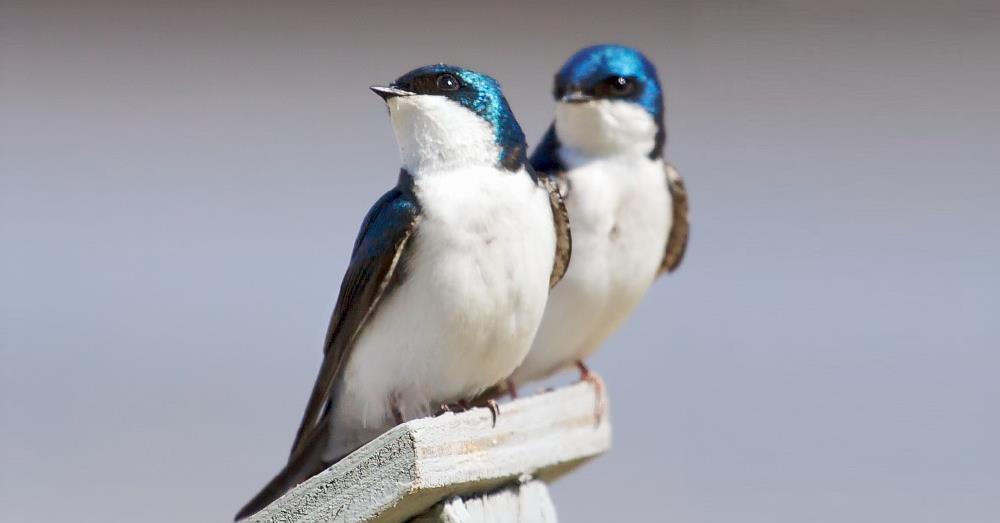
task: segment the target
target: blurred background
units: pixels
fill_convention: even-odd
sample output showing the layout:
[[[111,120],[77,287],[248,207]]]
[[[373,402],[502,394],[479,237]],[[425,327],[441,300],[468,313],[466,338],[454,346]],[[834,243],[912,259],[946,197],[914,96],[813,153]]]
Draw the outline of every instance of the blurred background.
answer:
[[[551,120],[550,82],[555,69],[581,45],[614,41],[640,47],[658,66],[667,91],[668,155],[687,180],[693,207],[693,239],[680,271],[658,282],[633,318],[590,363],[609,383],[615,449],[553,487],[563,521],[761,522],[995,522],[1000,515],[1000,351],[1000,208],[1000,5],[995,1],[734,1],[518,3],[368,2],[362,7],[330,2],[59,2],[1,0],[0,19],[0,501],[5,521],[226,521],[281,466],[319,363],[323,336],[355,233],[368,206],[395,182],[399,159],[383,103],[366,89],[422,64],[442,61],[474,67],[498,77],[532,144]]]

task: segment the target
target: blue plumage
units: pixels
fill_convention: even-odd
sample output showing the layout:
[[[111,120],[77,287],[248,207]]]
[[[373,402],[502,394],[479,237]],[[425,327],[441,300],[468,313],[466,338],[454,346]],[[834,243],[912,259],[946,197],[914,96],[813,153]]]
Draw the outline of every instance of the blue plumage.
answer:
[[[366,215],[361,226],[352,251],[352,264],[376,257],[385,252],[393,250],[398,239],[400,228],[407,227],[420,212],[419,202],[412,191],[412,175],[401,169],[397,186],[391,189],[378,199]]]
[[[641,105],[656,119],[662,119],[663,109],[663,99],[655,66],[638,50],[620,45],[604,44],[584,48],[572,56],[556,75],[556,90],[562,87],[568,89],[573,85],[585,91],[594,89],[598,84],[610,76],[620,76],[637,79],[640,89],[629,99]]]
[[[538,145],[534,150],[530,158],[530,164],[537,173],[549,176],[557,176],[566,170],[566,166],[560,157],[558,151],[561,146],[553,124],[549,128]]]

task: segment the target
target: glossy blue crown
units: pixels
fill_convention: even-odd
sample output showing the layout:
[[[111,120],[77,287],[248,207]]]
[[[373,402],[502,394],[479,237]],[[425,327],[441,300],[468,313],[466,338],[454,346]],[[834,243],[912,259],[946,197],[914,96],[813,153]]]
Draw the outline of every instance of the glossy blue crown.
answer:
[[[605,44],[584,48],[572,56],[559,71],[556,76],[557,86],[591,88],[610,76],[618,76],[631,77],[637,80],[641,89],[633,101],[646,109],[658,122],[662,120],[663,108],[663,97],[655,66],[638,50],[626,46],[611,44]]]

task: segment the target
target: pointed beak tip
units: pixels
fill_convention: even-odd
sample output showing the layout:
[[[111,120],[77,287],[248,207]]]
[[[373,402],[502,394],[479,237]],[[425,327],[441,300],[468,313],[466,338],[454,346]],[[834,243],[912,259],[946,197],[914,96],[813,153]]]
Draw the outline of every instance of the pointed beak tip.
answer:
[[[392,98],[402,96],[409,96],[415,94],[411,92],[391,86],[370,86],[369,89],[385,101],[387,101]]]

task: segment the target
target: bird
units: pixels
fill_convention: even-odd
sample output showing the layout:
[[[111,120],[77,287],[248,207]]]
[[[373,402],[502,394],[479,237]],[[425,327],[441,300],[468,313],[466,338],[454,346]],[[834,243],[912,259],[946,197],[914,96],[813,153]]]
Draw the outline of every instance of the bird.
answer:
[[[432,414],[442,406],[462,404],[510,375],[526,355],[542,318],[549,291],[566,271],[572,249],[566,210],[555,185],[530,169],[524,135],[495,78],[458,66],[435,64],[411,70],[387,86],[370,87],[387,105],[402,164],[396,186],[379,198],[362,222],[328,328],[323,359],[285,467],[236,514],[237,521],[255,513],[299,483],[322,470],[398,423]]]
[[[665,139],[663,91],[654,65],[638,50],[621,45],[608,44],[585,47],[570,57],[555,76],[553,94],[556,101],[555,118],[529,160],[538,173],[557,184],[565,201],[573,231],[574,259],[560,285],[552,290],[541,326],[527,357],[505,384],[508,392],[516,397],[517,385],[545,378],[561,370],[576,366],[581,378],[595,383],[600,403],[604,384],[585,364],[585,360],[626,320],[658,276],[676,270],[683,258],[689,236],[688,197],[682,178],[664,158]],[[596,406],[598,418],[603,410],[603,402]]]

